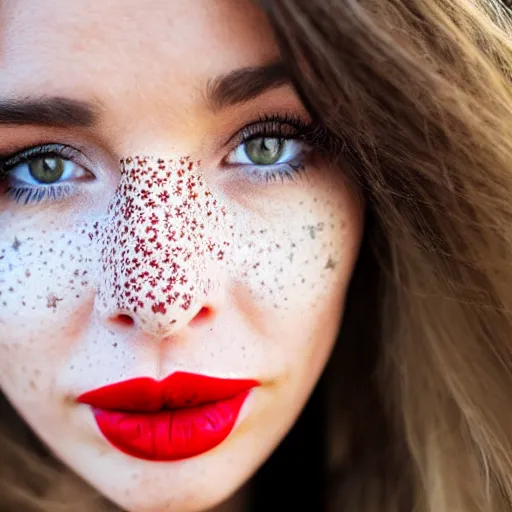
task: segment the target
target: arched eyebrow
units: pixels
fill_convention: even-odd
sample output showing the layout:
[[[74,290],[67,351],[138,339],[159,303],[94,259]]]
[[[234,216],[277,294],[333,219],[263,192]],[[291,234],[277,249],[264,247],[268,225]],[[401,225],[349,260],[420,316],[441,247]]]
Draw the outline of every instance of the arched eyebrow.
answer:
[[[98,101],[87,101],[57,96],[52,97],[0,99],[0,125],[34,125],[58,127],[77,127],[90,128],[97,125],[101,114],[106,108]],[[277,61],[267,65],[243,68],[237,69],[209,80],[206,84],[204,91],[206,101],[211,110],[216,111],[251,100],[269,90],[291,82],[282,62]]]
[[[290,78],[283,63],[280,60],[267,65],[251,67],[241,68],[215,78],[208,81],[205,88],[205,96],[208,104],[213,111],[217,111],[237,104],[246,102],[255,98],[271,89],[277,88],[291,82]]]
[[[101,107],[98,102],[83,101],[69,98],[59,97],[43,97],[39,98],[26,98],[0,99],[0,124],[27,125],[34,125],[64,127],[78,126],[88,128],[96,125],[100,115]]]

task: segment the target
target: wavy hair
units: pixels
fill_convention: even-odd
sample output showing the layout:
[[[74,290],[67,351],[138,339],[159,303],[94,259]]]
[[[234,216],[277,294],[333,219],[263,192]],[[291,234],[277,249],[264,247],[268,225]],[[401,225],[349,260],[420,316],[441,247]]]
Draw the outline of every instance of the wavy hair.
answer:
[[[335,422],[341,453],[334,462],[335,509],[347,512],[506,512],[512,508],[512,11],[497,0],[282,0],[260,2],[272,24],[304,105],[337,137],[339,167],[360,184],[367,197],[368,211],[364,243],[348,297],[344,322],[330,369],[339,420]]]

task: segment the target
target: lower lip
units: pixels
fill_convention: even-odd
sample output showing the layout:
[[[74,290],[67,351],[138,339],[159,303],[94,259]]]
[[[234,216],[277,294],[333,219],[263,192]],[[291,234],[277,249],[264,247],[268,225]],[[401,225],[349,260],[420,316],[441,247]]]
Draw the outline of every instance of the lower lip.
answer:
[[[131,456],[152,461],[172,461],[193,457],[209,451],[224,441],[233,429],[242,407],[250,391],[246,391],[226,400],[205,404],[197,407],[163,411],[154,413],[139,413],[121,412],[95,408],[93,410],[98,427],[107,440],[119,450]]]

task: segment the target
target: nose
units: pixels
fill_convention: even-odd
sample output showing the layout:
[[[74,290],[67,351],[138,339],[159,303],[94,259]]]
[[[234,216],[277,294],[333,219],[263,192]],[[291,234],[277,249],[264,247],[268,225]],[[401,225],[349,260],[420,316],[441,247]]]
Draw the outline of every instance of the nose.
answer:
[[[154,336],[165,337],[189,323],[204,319],[210,312],[204,305],[210,281],[207,277],[209,269],[208,260],[211,255],[219,252],[219,245],[207,230],[208,221],[217,205],[198,177],[194,164],[185,158],[178,161],[135,157],[123,161],[120,183],[110,204],[106,218],[96,225],[94,236],[99,246],[99,277],[97,286],[96,307],[106,322],[124,327],[137,327]]]

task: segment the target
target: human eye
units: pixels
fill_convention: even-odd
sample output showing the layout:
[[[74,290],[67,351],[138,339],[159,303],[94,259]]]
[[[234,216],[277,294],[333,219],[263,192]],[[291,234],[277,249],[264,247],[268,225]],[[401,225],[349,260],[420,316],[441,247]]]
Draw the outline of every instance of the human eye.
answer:
[[[19,203],[26,204],[36,202],[58,201],[75,194],[78,182],[95,178],[90,172],[77,162],[84,161],[82,153],[72,147],[60,144],[46,144],[40,146],[32,147],[8,156],[0,157],[0,184],[6,184],[4,193]]]
[[[309,154],[325,146],[326,137],[321,128],[307,122],[300,118],[292,116],[273,115],[261,118],[257,122],[243,128],[235,137],[236,148],[229,153],[224,161],[225,165],[238,167],[250,180],[257,182],[268,182],[279,178],[283,181],[287,178],[295,181],[300,173],[306,170],[306,162]]]

